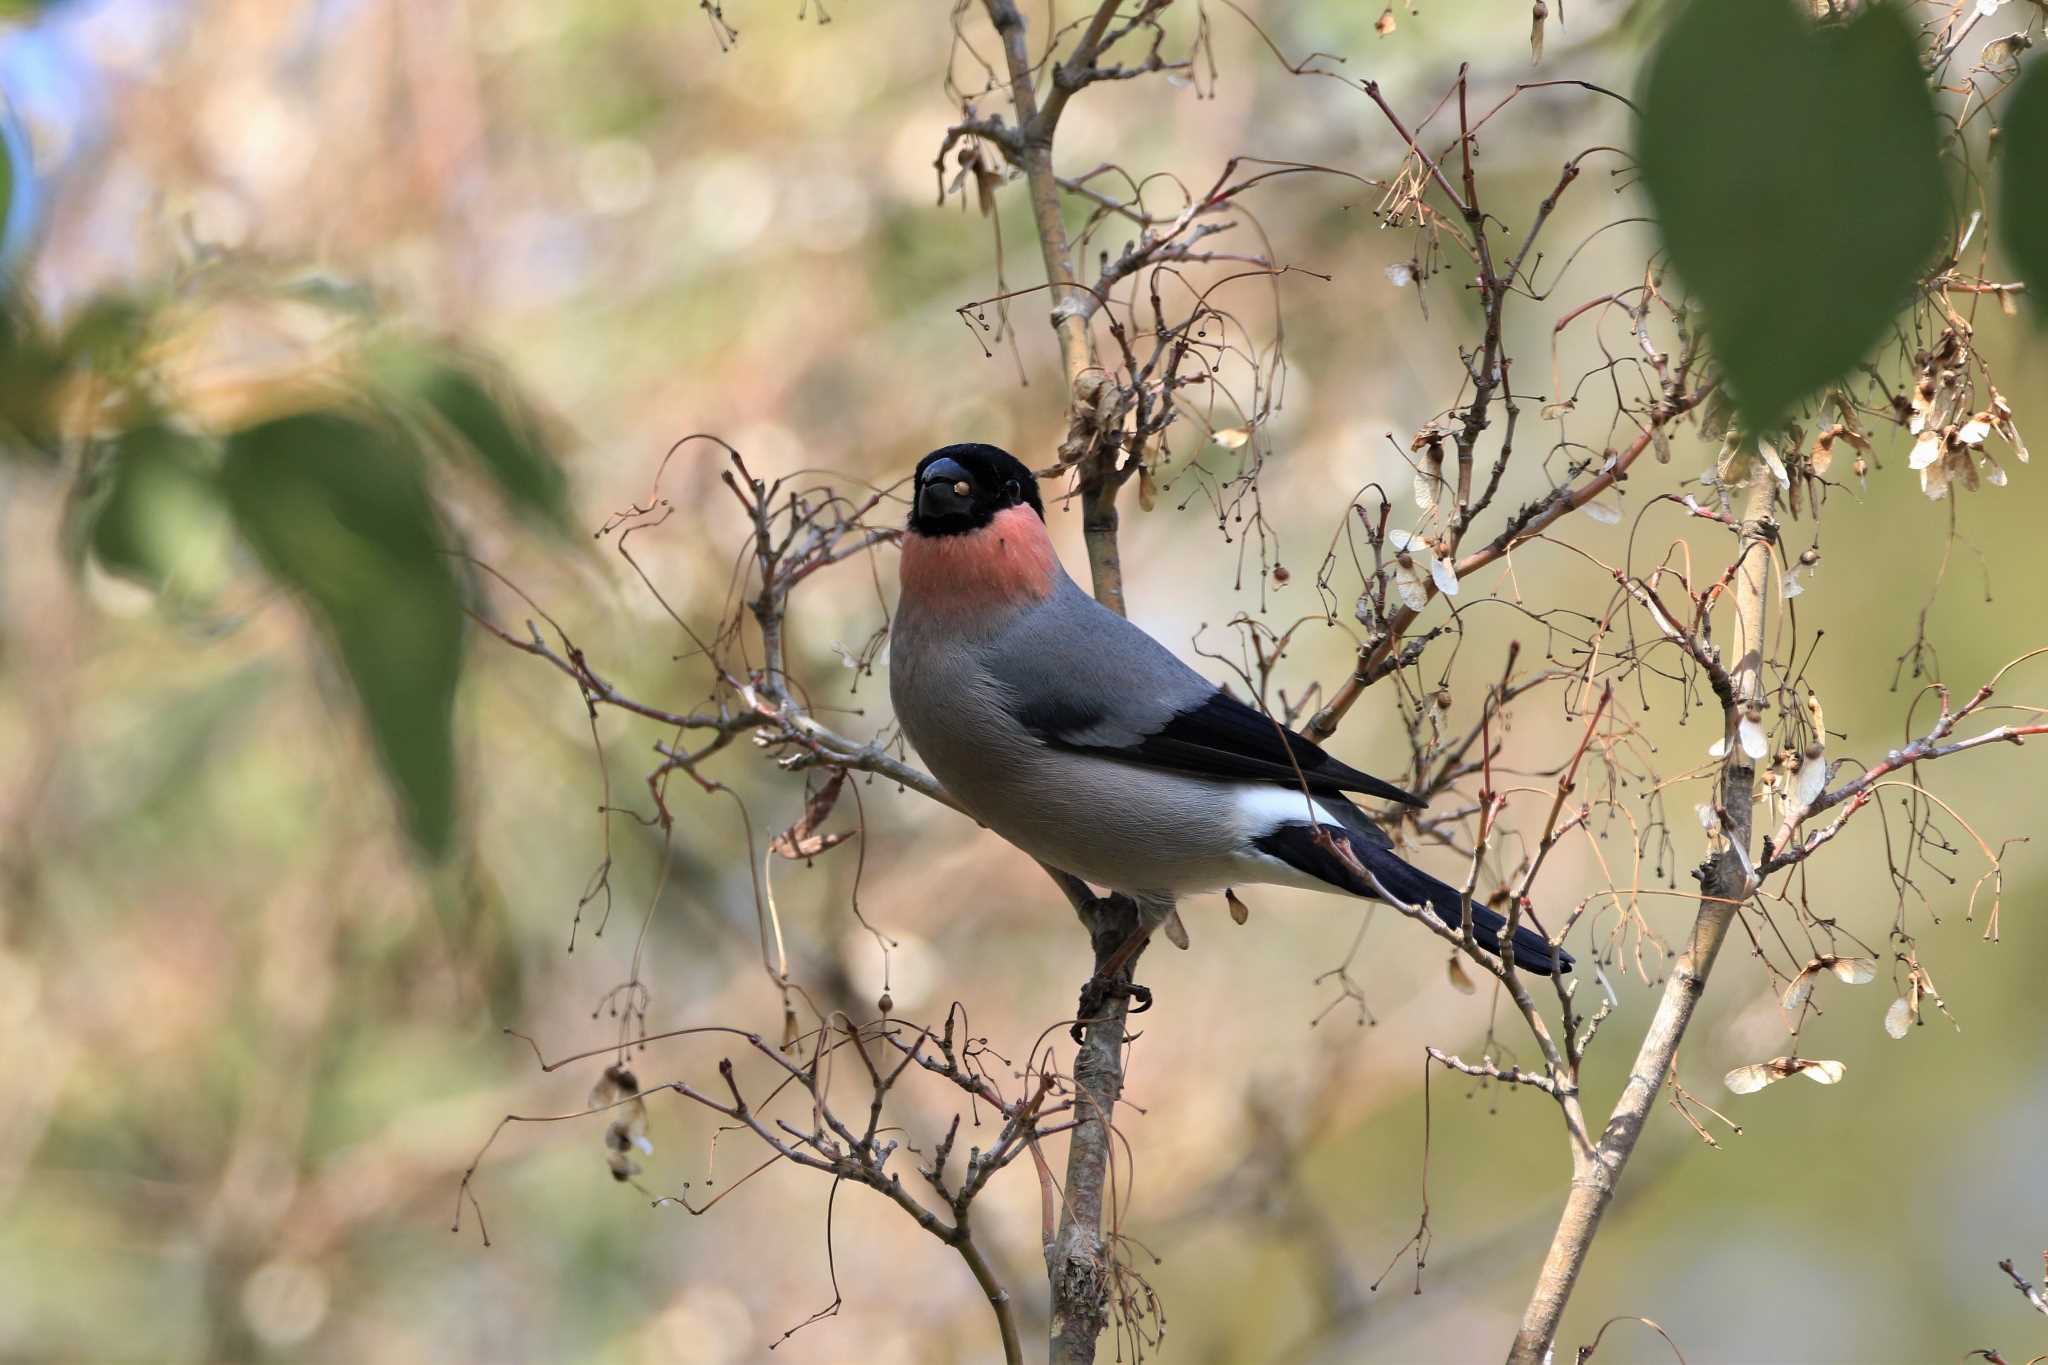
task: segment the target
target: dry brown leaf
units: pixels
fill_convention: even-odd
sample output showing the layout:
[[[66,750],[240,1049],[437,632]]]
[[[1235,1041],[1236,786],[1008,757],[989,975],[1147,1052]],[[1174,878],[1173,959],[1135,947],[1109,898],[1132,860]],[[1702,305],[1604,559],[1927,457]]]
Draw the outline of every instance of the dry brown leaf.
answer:
[[[802,860],[814,857],[852,838],[858,831],[850,830],[821,834],[819,828],[831,814],[847,777],[847,769],[833,769],[823,784],[807,794],[804,811],[797,821],[771,841],[770,848],[779,855],[789,860]]]

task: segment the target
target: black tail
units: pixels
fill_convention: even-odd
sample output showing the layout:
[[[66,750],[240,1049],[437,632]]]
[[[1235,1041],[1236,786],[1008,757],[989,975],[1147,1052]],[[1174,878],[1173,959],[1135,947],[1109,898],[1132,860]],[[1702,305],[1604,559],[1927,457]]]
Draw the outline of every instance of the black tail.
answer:
[[[1460,891],[1403,862],[1392,850],[1353,831],[1322,824],[1319,830],[1350,853],[1359,866],[1319,838],[1316,827],[1301,823],[1286,825],[1255,841],[1261,850],[1340,889],[1379,900],[1373,877],[1393,896],[1410,905],[1427,905],[1454,931],[1461,925],[1464,909]],[[1575,959],[1525,923],[1516,927],[1512,945],[1514,962],[1521,969],[1547,975],[1571,971]],[[1502,957],[1500,936],[1507,923],[1503,916],[1475,901],[1470,910],[1474,940],[1487,951]],[[1371,875],[1361,877],[1359,867]]]

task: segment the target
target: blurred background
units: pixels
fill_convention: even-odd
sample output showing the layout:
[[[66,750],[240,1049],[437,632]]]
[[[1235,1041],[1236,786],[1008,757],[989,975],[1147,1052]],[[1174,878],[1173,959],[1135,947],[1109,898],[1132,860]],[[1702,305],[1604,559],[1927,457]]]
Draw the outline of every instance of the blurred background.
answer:
[[[611,1180],[596,1120],[507,1127],[474,1185],[492,1240],[449,1231],[460,1177],[501,1116],[579,1110],[600,1061],[542,1074],[516,1028],[553,1057],[617,1037],[607,997],[642,951],[648,1027],[780,1027],[781,1001],[761,973],[745,829],[733,803],[678,786],[673,847],[625,816],[609,822],[611,921],[582,899],[607,845],[588,718],[572,684],[539,661],[479,638],[458,701],[464,815],[452,857],[429,870],[411,853],[345,683],[289,594],[235,571],[203,602],[168,603],[62,551],[69,485],[61,467],[0,468],[0,1359],[752,1360],[832,1298],[822,1180],[773,1167],[700,1219]],[[994,221],[936,193],[952,33],[944,7],[728,2],[723,21],[669,0],[81,0],[7,8],[0,85],[34,170],[0,249],[53,326],[112,295],[152,300],[184,404],[226,423],[347,328],[449,339],[485,358],[539,411],[570,477],[575,536],[549,536],[457,478],[445,496],[469,547],[559,621],[622,690],[685,710],[707,686],[663,606],[590,531],[647,493],[677,437],[716,431],[759,472],[891,481],[938,443],[991,440],[1045,464],[1061,435],[1061,381],[1037,300],[1015,305],[1021,345],[989,358],[953,310],[995,291],[998,224],[1011,286],[1041,279],[1021,186],[1001,188]],[[1928,782],[2005,855],[1996,943],[1974,844],[1917,869],[1906,912],[1952,1014],[1893,1041],[1881,1025],[1895,988],[1824,983],[1797,1052],[1846,1062],[1844,1083],[1726,1095],[1726,1070],[1792,1050],[1772,982],[1737,931],[1679,1067],[1685,1085],[1743,1127],[1713,1150],[1661,1108],[1597,1244],[1561,1339],[1579,1345],[1615,1314],[1655,1318],[1692,1360],[1952,1360],[1967,1349],[2048,1350],[2048,1333],[1994,1264],[2048,1246],[2043,902],[2043,757],[2004,747],[1929,768]],[[1123,1227],[1166,1312],[1160,1359],[1461,1361],[1498,1356],[1514,1330],[1569,1177],[1563,1133],[1547,1100],[1422,1073],[1425,1043],[1474,1056],[1501,1012],[1452,983],[1435,940],[1382,918],[1351,963],[1364,1009],[1325,976],[1354,947],[1362,912],[1330,899],[1264,889],[1240,929],[1211,901],[1185,910],[1194,946],[1145,958],[1158,999],[1132,1055]],[[1241,611],[1281,625],[1322,610],[1313,579],[1344,503],[1368,480],[1409,486],[1399,447],[1452,400],[1475,318],[1448,275],[1425,294],[1391,276],[1414,242],[1374,227],[1371,194],[1332,177],[1278,184],[1258,209],[1276,258],[1330,275],[1281,282],[1289,371],[1284,407],[1263,431],[1262,505],[1292,579],[1266,582],[1190,480],[1124,521],[1131,614],[1187,654]],[[1824,561],[1788,613],[1843,754],[1879,756],[1904,736],[1921,611],[1941,676],[1964,693],[2047,635],[2037,476],[1930,503],[1885,430],[1866,485],[1835,490]],[[1072,1009],[1087,953],[1069,910],[1027,860],[951,813],[876,782],[863,786],[860,908],[902,944],[889,969],[897,1013],[936,1020],[954,999],[1012,1060]],[[1061,127],[1061,169],[1120,163],[1206,185],[1239,152],[1390,175],[1399,148],[1356,90],[1294,77],[1227,5],[1207,14],[1216,76],[1090,89]],[[832,1247],[843,1307],[780,1345],[783,1361],[999,1359],[986,1307],[955,1257],[863,1190],[838,1198]],[[1418,112],[1469,62],[1485,105],[1530,75],[1526,5],[1422,3],[1412,10],[1318,3],[1252,7],[1285,52],[1332,51]],[[850,734],[886,723],[886,678],[849,669],[894,594],[893,550],[807,583],[790,626],[793,668]],[[744,527],[710,446],[691,447],[662,477],[676,514],[634,543],[663,599],[699,629],[722,616]],[[795,973],[823,999],[870,1011],[883,962],[851,911],[856,849],[772,867]],[[1488,202],[1520,226],[1576,150],[1629,137],[1616,103],[1562,89],[1520,99],[1482,147]],[[1881,947],[1898,905],[1874,811],[1809,866],[1814,906]],[[1538,391],[1561,310],[1641,277],[1641,224],[1595,237],[1550,304],[1510,307],[1520,387]],[[1580,0],[1538,72],[1631,87],[1656,8]],[[650,1107],[646,1190],[714,1189],[755,1161],[671,1097]],[[1037,1187],[1026,1165],[1000,1177],[977,1221],[1035,1336],[1044,1312]],[[1425,668],[1469,725],[1511,639],[1546,644],[1526,616],[1480,610]],[[1598,613],[1613,585],[1595,563],[1539,542],[1477,588]],[[1588,1063],[1589,1106],[1612,1101],[1655,995],[1629,961],[1609,969],[1620,1005]],[[1987,309],[1978,338],[2024,427],[2048,393],[2039,338]],[[1574,543],[1619,561],[1643,494],[1681,487],[1715,452],[1691,435],[1631,483],[1621,524],[1576,526]],[[1692,769],[1716,737],[1655,680],[1631,703],[1669,776]],[[1351,763],[1397,773],[1408,761],[1395,690],[1369,693],[1333,746]],[[766,832],[797,817],[803,785],[736,745],[716,769]],[[1555,689],[1523,703],[1505,761],[1535,771],[1565,759],[1579,734]],[[657,725],[601,716],[613,801],[641,809]],[[1552,228],[1556,252],[1641,207],[1601,163]],[[1298,634],[1280,685],[1341,679],[1353,637],[1319,624]],[[1589,840],[1549,862],[1538,895],[1566,907],[1608,883]],[[683,1040],[635,1056],[642,1082],[713,1076],[719,1047]],[[1666,509],[1637,528],[1639,564],[1688,537],[1704,563],[1727,546]],[[1701,857],[1693,785],[1675,793],[1665,885]],[[1601,1359],[1668,1359],[1648,1329],[1620,1323]],[[1426,1130],[1429,1263],[1388,1268],[1422,1212]],[[952,1109],[933,1091],[899,1119],[930,1142]],[[1692,920],[1683,895],[1644,901],[1667,940]],[[1546,486],[1535,458],[1513,474],[1501,512]],[[1078,513],[1055,507],[1053,531],[1080,573]],[[1564,347],[1566,382],[1599,360],[1591,332]],[[2048,676],[2013,673],[2002,694],[2039,702]],[[1271,292],[1248,292],[1245,315],[1270,331]],[[507,623],[532,611],[493,585]]]

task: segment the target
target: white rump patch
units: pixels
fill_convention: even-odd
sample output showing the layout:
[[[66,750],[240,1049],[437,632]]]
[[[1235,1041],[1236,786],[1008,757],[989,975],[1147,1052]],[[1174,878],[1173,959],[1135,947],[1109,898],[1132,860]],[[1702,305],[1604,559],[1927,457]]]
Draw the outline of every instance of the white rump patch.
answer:
[[[1313,822],[1343,827],[1345,822],[1320,802],[1305,796],[1299,787],[1271,784],[1246,784],[1238,788],[1236,801],[1237,815],[1245,839],[1255,839],[1285,825]]]

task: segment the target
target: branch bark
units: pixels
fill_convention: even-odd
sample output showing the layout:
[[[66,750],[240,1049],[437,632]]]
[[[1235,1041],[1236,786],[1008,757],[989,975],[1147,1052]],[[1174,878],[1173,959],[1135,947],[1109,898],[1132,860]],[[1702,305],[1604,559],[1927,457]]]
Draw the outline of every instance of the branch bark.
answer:
[[[960,1238],[954,1245],[972,1272],[991,1305],[996,1318],[1006,1365],[1022,1365],[1023,1353],[1013,1302],[980,1248],[968,1234],[964,1222],[959,1227]]]
[[[2035,1286],[2024,1277],[2018,1273],[2011,1259],[2002,1259],[1998,1263],[2000,1269],[2006,1273],[2014,1285],[2036,1311],[2048,1316],[2048,1295],[2044,1295],[2043,1289]],[[2048,1257],[2044,1257],[2044,1261],[2048,1261]]]
[[[1113,1108],[1121,1094],[1127,999],[1117,993],[1101,1016],[1090,1022],[1074,1064],[1075,1124],[1071,1132],[1062,1212],[1056,1236],[1045,1248],[1051,1302],[1049,1360],[1052,1365],[1088,1365],[1095,1360],[1097,1341],[1109,1322],[1113,1257],[1103,1233],[1104,1217],[1112,1202],[1110,1173],[1113,1156]],[[1138,929],[1140,918],[1136,905],[1122,895],[1092,900],[1077,911],[1093,937],[1095,970],[1099,975]],[[1119,980],[1129,983],[1136,956],[1122,964]]]
[[[1097,361],[1089,323],[1091,296],[1077,285],[1062,208],[1062,191],[1053,166],[1053,144],[1058,121],[1071,95],[1094,79],[1094,65],[1119,0],[1103,0],[1068,57],[1054,67],[1052,88],[1041,109],[1037,99],[1024,18],[1012,0],[985,0],[985,8],[1002,44],[1021,146],[1014,160],[1025,180],[1053,304],[1051,323],[1058,338],[1069,397],[1069,429],[1060,451],[1062,462],[1079,465],[1084,530],[1094,595],[1106,606],[1124,615],[1123,580],[1117,546],[1118,514],[1115,501],[1123,480],[1116,466],[1116,448],[1102,441],[1097,409],[1108,382]]]
[[[1700,869],[1702,892],[1690,940],[1671,973],[1622,1092],[1597,1143],[1575,1147],[1570,1194],[1508,1358],[1510,1365],[1542,1365],[1549,1360],[1562,1315],[1605,1213],[1659,1093],[1663,1090],[1737,908],[1754,887],[1748,850],[1752,829],[1754,768],[1739,746],[1731,744],[1719,792],[1721,825],[1727,841]],[[1775,506],[1777,484],[1759,461],[1753,470],[1745,502],[1742,556],[1733,587],[1737,646],[1743,651],[1729,674],[1731,693],[1724,704],[1727,733],[1733,735],[1741,706],[1762,702],[1766,597],[1769,567],[1766,528]]]
[[[1060,450],[1061,462],[1078,465],[1084,533],[1093,592],[1099,602],[1121,615],[1125,613],[1116,501],[1123,479],[1116,465],[1117,445],[1102,439],[1101,401],[1114,393],[1097,361],[1089,324],[1092,296],[1076,284],[1053,156],[1054,132],[1069,98],[1091,81],[1119,0],[1102,0],[1067,57],[1053,68],[1052,86],[1042,107],[1038,103],[1024,18],[1012,0],[983,0],[1003,49],[1019,145],[1012,159],[1025,179],[1053,305],[1051,322],[1059,342],[1069,404],[1068,432]],[[1089,1023],[1074,1069],[1076,1123],[1070,1134],[1064,1200],[1058,1231],[1045,1250],[1051,1297],[1049,1358],[1056,1365],[1083,1365],[1094,1360],[1097,1341],[1108,1321],[1111,1264],[1101,1229],[1112,1154],[1114,1105],[1120,1096],[1127,999],[1116,994],[1101,1017]],[[1053,874],[1091,935],[1097,975],[1139,928],[1138,908],[1124,897],[1077,898],[1072,877]]]

